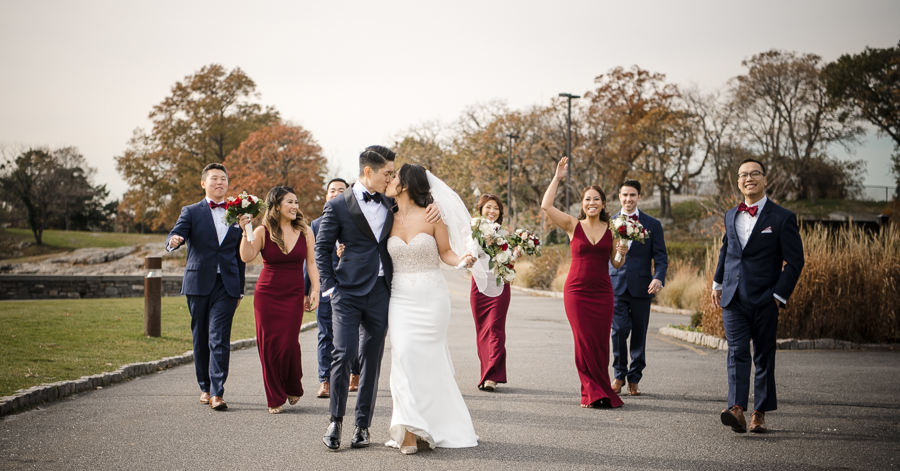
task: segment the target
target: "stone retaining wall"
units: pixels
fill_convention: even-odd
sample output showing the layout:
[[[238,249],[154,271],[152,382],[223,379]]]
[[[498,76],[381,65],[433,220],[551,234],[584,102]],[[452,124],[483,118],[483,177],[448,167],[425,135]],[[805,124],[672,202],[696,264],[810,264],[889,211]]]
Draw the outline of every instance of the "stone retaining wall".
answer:
[[[47,299],[115,298],[134,297],[144,297],[144,276],[113,276],[109,275],[95,276],[0,275],[0,300]],[[180,296],[183,277],[179,275],[162,276],[162,296]],[[245,282],[245,293],[250,295],[254,292],[258,276],[247,276]]]
[[[863,344],[840,340],[822,338],[824,339],[808,339],[804,340],[792,339],[776,339],[776,350],[896,350],[900,349],[900,344]],[[728,344],[726,340],[715,336],[669,327],[659,328],[659,334],[668,336],[691,343],[719,350],[728,350]]]

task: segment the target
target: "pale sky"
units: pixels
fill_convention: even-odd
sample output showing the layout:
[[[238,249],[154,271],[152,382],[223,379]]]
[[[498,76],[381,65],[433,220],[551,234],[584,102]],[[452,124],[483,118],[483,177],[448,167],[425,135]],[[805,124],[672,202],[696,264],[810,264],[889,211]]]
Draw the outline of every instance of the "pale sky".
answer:
[[[724,87],[727,80],[744,72],[740,61],[771,48],[819,54],[826,61],[870,47],[893,47],[900,38],[900,3],[896,0],[826,1],[551,1],[379,1],[309,2],[295,1],[87,1],[1,0],[0,15],[0,144],[49,147],[76,146],[98,170],[96,183],[107,183],[113,197],[120,197],[127,187],[116,171],[114,157],[122,154],[135,127],[149,128],[148,112],[169,94],[171,85],[211,63],[220,63],[229,70],[239,65],[256,83],[262,103],[274,105],[283,117],[310,130],[323,148],[332,170],[341,169],[340,176],[354,177],[358,153],[369,144],[388,144],[399,132],[426,121],[453,122],[467,105],[499,99],[516,109],[546,103],[560,92],[581,94],[593,88],[593,78],[617,66],[638,65],[682,86],[695,83],[707,91]],[[854,149],[855,157],[868,160],[867,185],[894,185],[888,160],[893,146],[889,139],[872,137]]]

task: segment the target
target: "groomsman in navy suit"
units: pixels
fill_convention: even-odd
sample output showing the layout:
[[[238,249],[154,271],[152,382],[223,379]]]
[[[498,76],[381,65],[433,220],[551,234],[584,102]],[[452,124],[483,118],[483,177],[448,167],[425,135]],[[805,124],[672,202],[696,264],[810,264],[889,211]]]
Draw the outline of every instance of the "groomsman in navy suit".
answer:
[[[721,413],[721,423],[740,433],[748,432],[744,413],[748,405],[751,358],[755,365],[754,404],[749,430],[758,433],[766,432],[765,413],[777,409],[775,378],[775,361],[778,308],[784,308],[797,283],[804,265],[803,247],[795,214],[767,199],[765,192],[767,182],[765,165],[753,159],[745,159],[741,164],[738,173],[738,187],[745,201],[725,213],[725,232],[713,284],[712,299],[716,306],[722,308],[722,315],[728,346],[727,365],[728,377],[728,408]]]
[[[620,186],[619,197],[622,207],[620,213],[638,221],[649,233],[649,239],[643,244],[630,241],[625,264],[619,269],[613,268],[610,262],[609,269],[615,300],[612,334],[614,378],[612,385],[615,392],[619,395],[627,379],[629,395],[636,396],[641,394],[638,384],[642,377],[642,372],[646,366],[645,347],[652,298],[663,287],[667,271],[668,261],[662,226],[658,220],[638,210],[637,205],[641,198],[641,184],[634,180],[627,180]],[[628,367],[629,350],[627,342],[630,333],[631,339],[630,353],[632,361]]]
[[[228,187],[228,177],[226,169],[222,164],[213,163],[206,166],[201,173],[201,187],[206,191],[206,197],[198,203],[183,207],[180,215],[166,242],[166,251],[173,251],[187,241],[187,257],[181,294],[186,296],[190,312],[196,377],[201,391],[200,402],[218,411],[228,409],[224,399],[224,384],[227,378],[230,354],[230,340],[233,316],[243,296],[245,276],[245,265],[240,258],[239,245],[243,233],[239,226],[226,224],[223,220],[225,213],[225,197]]]

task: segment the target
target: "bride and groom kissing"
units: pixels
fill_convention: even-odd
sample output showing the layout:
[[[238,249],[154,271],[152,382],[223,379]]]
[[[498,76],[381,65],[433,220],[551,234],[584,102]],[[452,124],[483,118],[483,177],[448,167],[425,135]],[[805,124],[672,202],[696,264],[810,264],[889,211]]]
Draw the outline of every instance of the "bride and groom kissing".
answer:
[[[334,348],[331,369],[330,422],[322,439],[327,448],[337,451],[341,445],[343,419],[346,411],[351,363],[359,357],[360,378],[351,448],[362,448],[370,445],[369,427],[372,421],[385,342],[389,324],[392,349],[390,386],[393,404],[389,446],[399,447],[403,454],[416,453],[418,446],[455,448],[476,446],[478,440],[467,408],[455,380],[446,337],[450,315],[450,297],[440,267],[440,262],[472,268],[476,260],[465,249],[465,233],[469,226],[469,216],[465,205],[455,192],[420,165],[405,164],[395,173],[394,164],[395,152],[381,146],[370,146],[359,157],[360,177],[350,190],[326,203],[315,243],[315,256],[323,296],[330,296],[333,313]],[[344,245],[344,253],[335,267],[332,263],[332,252],[337,243]]]

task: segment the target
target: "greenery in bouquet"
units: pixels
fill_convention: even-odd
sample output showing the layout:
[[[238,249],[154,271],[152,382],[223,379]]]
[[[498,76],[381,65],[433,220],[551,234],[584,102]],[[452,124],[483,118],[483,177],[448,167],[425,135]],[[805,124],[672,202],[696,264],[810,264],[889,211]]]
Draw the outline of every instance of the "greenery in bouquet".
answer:
[[[489,258],[489,267],[496,276],[498,286],[503,282],[511,282],[515,279],[514,262],[516,257],[515,252],[508,239],[509,234],[501,225],[480,217],[474,217],[471,222],[473,238]]]

